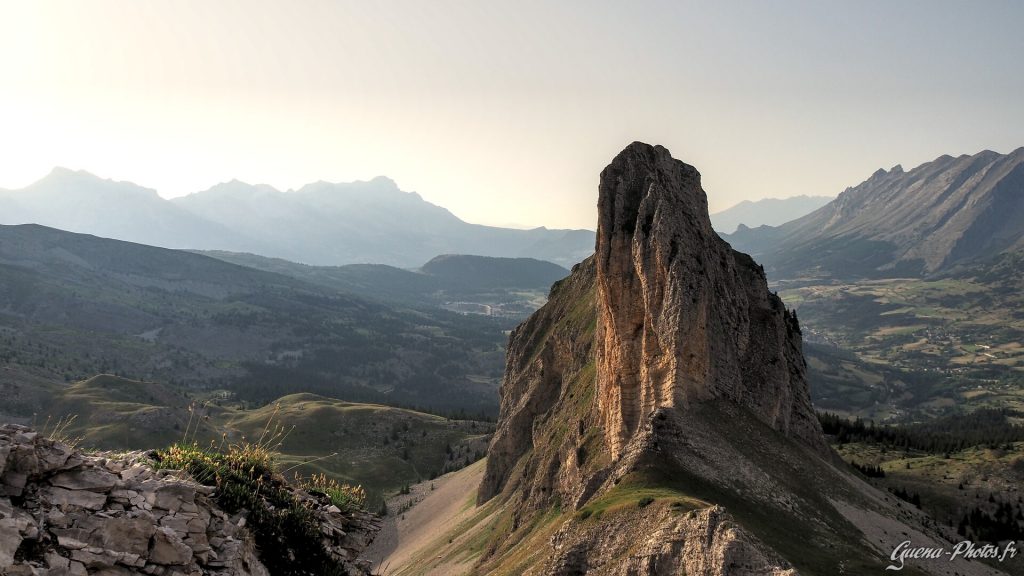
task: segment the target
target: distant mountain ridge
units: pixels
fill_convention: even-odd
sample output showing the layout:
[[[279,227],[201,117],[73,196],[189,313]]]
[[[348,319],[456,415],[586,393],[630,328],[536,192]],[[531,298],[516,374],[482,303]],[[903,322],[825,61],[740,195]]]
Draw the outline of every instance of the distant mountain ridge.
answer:
[[[880,169],[859,185],[849,188],[828,204],[810,214],[777,227],[739,228],[735,233],[723,236],[735,247],[756,256],[774,278],[791,278],[802,276],[853,278],[858,277],[934,275],[974,261],[992,259],[1001,253],[1024,249],[1024,146],[1006,155],[990,151],[956,157],[945,155],[906,172],[898,165],[889,170]]]
[[[254,244],[255,240],[244,238],[216,223],[194,214],[160,197],[155,190],[139,186],[132,183],[101,179],[87,172],[56,168],[44,178],[20,190],[0,190],[0,224],[38,224],[71,232],[92,234],[102,237],[170,248],[187,248],[191,245],[216,245],[228,249],[238,249]]]
[[[444,208],[425,201],[417,193],[401,191],[394,181],[384,177],[349,183],[316,182],[286,193],[265,185],[251,185],[236,180],[214,186],[208,190],[172,200],[163,199],[153,190],[130,183],[102,179],[85,172],[58,168],[41,180],[21,190],[0,190],[0,224],[39,224],[70,231],[170,248],[246,252],[316,265],[371,263],[413,268],[440,254],[456,253],[503,257],[531,257],[569,266],[588,256],[593,251],[594,233],[588,230],[508,229],[466,223]]]
[[[312,284],[373,300],[414,307],[465,309],[467,304],[478,304],[477,313],[522,320],[541,306],[553,283],[568,275],[570,271],[550,262],[528,258],[509,258],[457,255],[444,255],[436,257],[417,270],[406,269],[378,264],[352,264],[340,266],[313,266],[250,254],[221,251],[208,251],[199,253],[230,263],[284,275]]]
[[[751,228],[755,228],[763,225],[774,226],[780,225],[805,215],[817,209],[831,201],[834,197],[801,195],[787,198],[766,198],[755,201],[745,200],[725,210],[710,214],[711,221],[715,230],[721,233],[732,233],[741,225]]]
[[[544,285],[548,286],[568,275],[569,270],[550,262],[529,258],[493,258],[469,255],[459,255],[447,254],[435,257],[421,267],[421,272],[450,281],[485,288],[523,288]]]

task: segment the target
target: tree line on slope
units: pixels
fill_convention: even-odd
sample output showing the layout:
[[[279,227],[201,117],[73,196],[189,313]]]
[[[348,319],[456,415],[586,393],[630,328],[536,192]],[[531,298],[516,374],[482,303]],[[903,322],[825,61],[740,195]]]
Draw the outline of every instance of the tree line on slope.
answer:
[[[1022,416],[1019,412],[1003,408],[982,408],[969,413],[951,415],[920,423],[900,425],[876,425],[874,421],[865,422],[862,418],[851,420],[831,412],[819,412],[818,417],[824,432],[840,444],[863,442],[884,445],[895,449],[916,450],[931,453],[949,453],[975,446],[997,448],[1015,442],[1024,441],[1024,426],[1015,424],[1009,419]]]

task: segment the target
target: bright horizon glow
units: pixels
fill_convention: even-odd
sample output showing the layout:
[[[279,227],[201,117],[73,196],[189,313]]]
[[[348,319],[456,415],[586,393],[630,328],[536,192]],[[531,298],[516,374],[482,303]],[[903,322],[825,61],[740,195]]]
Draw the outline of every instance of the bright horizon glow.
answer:
[[[750,199],[803,195],[835,195],[881,168],[901,164],[908,169],[942,155],[974,154],[986,148],[1005,153],[1024,145],[1024,76],[1016,73],[1024,47],[1024,7],[1015,3],[863,2],[843,7],[812,2],[699,4],[668,2],[473,3],[460,1],[363,3],[316,0],[281,2],[246,0],[92,0],[0,1],[0,188],[21,188],[61,166],[156,189],[164,198],[193,193],[232,179],[288,190],[316,180],[347,182],[383,175],[472,223],[594,229],[598,174],[617,152],[634,139],[662,145],[701,171],[712,213]]]

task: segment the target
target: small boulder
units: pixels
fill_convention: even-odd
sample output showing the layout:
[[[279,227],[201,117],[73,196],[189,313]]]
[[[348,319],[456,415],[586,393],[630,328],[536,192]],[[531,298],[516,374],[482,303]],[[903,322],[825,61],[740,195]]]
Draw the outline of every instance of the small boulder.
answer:
[[[192,561],[193,552],[172,529],[165,527],[157,528],[151,540],[149,555],[149,561],[153,563],[167,566],[174,565],[187,565]]]
[[[105,470],[98,468],[82,468],[61,473],[50,479],[51,485],[72,490],[86,490],[96,492],[108,492],[114,487],[117,481],[117,476]]]

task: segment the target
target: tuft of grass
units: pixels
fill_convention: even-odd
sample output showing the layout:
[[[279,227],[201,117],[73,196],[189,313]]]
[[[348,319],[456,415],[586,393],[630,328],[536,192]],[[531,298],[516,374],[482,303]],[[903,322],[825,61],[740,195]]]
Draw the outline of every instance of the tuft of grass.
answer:
[[[306,481],[299,481],[300,486],[309,493],[321,493],[327,496],[333,504],[343,512],[349,512],[364,508],[366,500],[365,490],[360,486],[354,486],[339,482],[322,474],[314,474]]]
[[[82,436],[74,436],[68,431],[77,419],[77,415],[70,415],[61,417],[54,421],[51,416],[47,416],[46,422],[38,429],[41,435],[54,441],[68,445],[72,448],[76,448],[82,440]]]
[[[201,484],[216,488],[213,498],[229,515],[247,511],[247,522],[260,550],[274,552],[260,557],[271,573],[292,576],[311,574],[342,575],[341,569],[321,543],[320,525],[310,505],[297,497],[278,469],[276,460],[281,443],[288,432],[271,417],[257,441],[251,442],[228,443],[224,435],[219,446],[214,442],[204,446],[189,438],[191,421],[182,440],[155,454],[155,465],[163,469],[173,469],[185,471]],[[361,507],[366,495],[358,488],[341,485],[321,475],[307,483],[326,495],[341,509],[350,512]]]
[[[609,491],[588,503],[576,514],[579,520],[590,518],[598,520],[606,514],[617,514],[634,508],[644,508],[657,502],[671,502],[671,507],[674,512],[685,512],[708,506],[707,502],[692,497],[679,487],[658,481],[637,472],[627,476]]]

